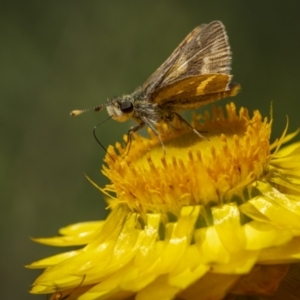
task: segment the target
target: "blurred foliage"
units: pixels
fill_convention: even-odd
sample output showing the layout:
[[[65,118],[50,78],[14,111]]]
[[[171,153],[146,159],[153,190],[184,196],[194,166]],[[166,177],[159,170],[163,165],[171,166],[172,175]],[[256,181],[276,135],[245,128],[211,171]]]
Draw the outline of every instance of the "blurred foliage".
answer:
[[[197,25],[220,19],[226,26],[233,52],[233,68],[234,80],[242,84],[242,91],[235,99],[238,106],[247,106],[250,110],[259,109],[268,117],[272,100],[274,108],[274,137],[280,135],[286,123],[286,114],[290,120],[290,130],[294,130],[299,126],[298,105],[300,94],[298,87],[300,62],[299,55],[300,39],[299,0],[266,2],[230,0],[224,1],[124,1],[54,1],[3,1],[0,5],[1,40],[0,55],[1,141],[0,154],[2,243],[1,269],[4,275],[0,284],[0,299],[47,299],[43,296],[30,296],[27,291],[38,272],[23,269],[24,264],[58,252],[30,241],[29,236],[47,236],[56,234],[58,228],[76,222],[103,218],[106,214],[104,197],[84,178],[84,172],[102,187],[106,181],[100,172],[104,152],[97,144],[92,136],[92,127],[108,116],[105,112],[87,114],[77,118],[69,118],[69,110],[92,106],[103,102],[109,97],[132,91],[136,86],[141,84],[162,63],[185,36]],[[109,121],[98,129],[98,135],[105,146],[120,141],[132,124]],[[221,101],[227,104],[231,99]]]

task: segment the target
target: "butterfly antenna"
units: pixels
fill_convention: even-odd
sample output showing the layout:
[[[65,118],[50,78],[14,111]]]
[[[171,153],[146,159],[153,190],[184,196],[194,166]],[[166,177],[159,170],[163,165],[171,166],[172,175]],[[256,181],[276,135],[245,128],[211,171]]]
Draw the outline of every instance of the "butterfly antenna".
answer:
[[[113,117],[111,116],[109,116],[109,117],[100,123],[94,126],[93,131],[94,138],[95,138],[98,143],[108,156],[115,162],[115,161],[112,156],[111,156],[107,150],[103,145],[98,138],[96,134],[96,129],[101,125]]]
[[[96,106],[81,110],[74,110],[70,112],[70,115],[73,116],[77,116],[83,113],[93,110],[96,112],[101,111],[104,107],[108,106],[108,103],[104,104],[101,104]]]

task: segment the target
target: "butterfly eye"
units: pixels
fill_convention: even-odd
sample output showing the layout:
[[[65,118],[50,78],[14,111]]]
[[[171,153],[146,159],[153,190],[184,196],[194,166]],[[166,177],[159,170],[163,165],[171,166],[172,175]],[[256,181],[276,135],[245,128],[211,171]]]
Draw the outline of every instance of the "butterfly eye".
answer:
[[[124,101],[119,103],[120,107],[120,109],[123,113],[128,114],[132,112],[133,110],[133,106],[132,102],[128,100],[129,101]]]

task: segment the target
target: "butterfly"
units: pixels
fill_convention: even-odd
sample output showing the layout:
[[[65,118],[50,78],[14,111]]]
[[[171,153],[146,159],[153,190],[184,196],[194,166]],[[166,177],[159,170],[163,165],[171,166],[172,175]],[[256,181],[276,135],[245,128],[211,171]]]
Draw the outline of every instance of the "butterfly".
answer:
[[[160,136],[156,128],[156,124],[160,122],[170,123],[175,118],[177,118],[188,126],[198,135],[202,138],[204,137],[186,121],[179,113],[180,111],[194,109],[223,98],[236,95],[240,89],[240,85],[236,83],[232,83],[231,66],[232,57],[227,34],[224,25],[219,21],[214,21],[208,24],[203,24],[197,27],[191,32],[185,38],[169,57],[148,79],[144,84],[136,89],[132,94],[128,94],[118,97],[108,99],[106,103],[84,110],[75,110],[70,113],[73,117],[89,110],[99,111],[106,108],[110,117],[120,122],[132,119],[136,121],[137,125],[128,131],[127,145],[129,148],[132,139],[132,135],[146,125],[150,127],[159,139],[164,150],[164,145]]]

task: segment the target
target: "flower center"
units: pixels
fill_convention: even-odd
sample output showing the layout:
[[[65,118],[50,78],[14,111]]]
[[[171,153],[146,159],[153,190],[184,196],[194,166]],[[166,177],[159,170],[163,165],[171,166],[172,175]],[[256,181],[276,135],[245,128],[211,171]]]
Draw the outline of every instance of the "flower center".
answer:
[[[208,113],[204,114],[204,123],[201,116],[195,116],[190,124],[206,138],[200,139],[190,128],[176,120],[171,125],[163,124],[158,125],[158,132],[165,147],[165,153],[156,135],[151,130],[149,139],[136,135],[132,143],[128,154],[124,154],[124,148],[118,143],[115,148],[119,151],[118,155],[112,146],[108,151],[115,161],[106,156],[108,167],[104,167],[103,172],[112,182],[102,190],[107,193],[116,193],[116,198],[109,203],[113,206],[121,203],[127,205],[129,209],[143,214],[149,212],[172,212],[177,214],[183,206],[198,205],[217,205],[232,201],[232,194],[238,194],[242,197],[243,187],[265,174],[270,158],[270,148],[269,141],[271,130],[271,123],[262,117],[258,111],[254,111],[254,116],[250,118],[247,109],[241,108],[237,114],[235,104],[226,105],[226,118],[222,108],[213,107],[212,116]]]

